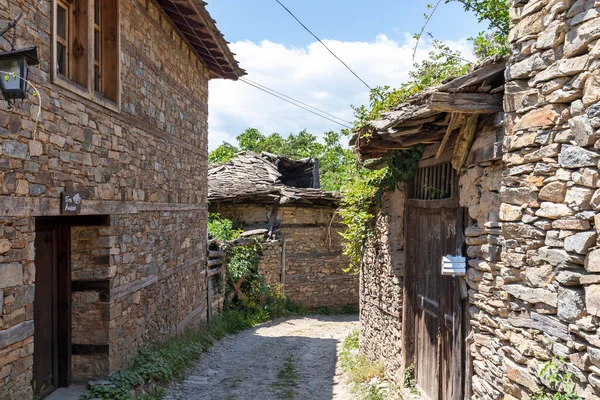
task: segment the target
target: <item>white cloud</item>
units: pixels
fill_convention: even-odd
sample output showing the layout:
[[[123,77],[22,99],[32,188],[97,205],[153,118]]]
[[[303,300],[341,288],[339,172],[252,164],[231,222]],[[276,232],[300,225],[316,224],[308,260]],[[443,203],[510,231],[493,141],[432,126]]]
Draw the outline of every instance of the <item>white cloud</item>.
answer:
[[[318,42],[311,43],[305,48],[294,48],[264,40],[260,43],[245,41],[237,42],[230,45],[240,64],[248,73],[247,78],[332,114],[347,121],[353,121],[352,105],[359,105],[368,103],[368,89],[346,69]],[[305,129],[318,136],[329,130],[340,130],[340,126],[284,102],[240,81],[215,80],[210,82],[209,107],[209,148],[214,149],[224,141],[235,142],[235,137],[248,127],[254,127],[266,134],[278,132],[284,135]],[[408,80],[408,74],[414,63],[412,59],[414,40],[406,33],[402,43],[392,40],[384,35],[378,35],[373,42],[345,42],[334,40],[323,41],[362,78],[372,87],[383,85],[398,86]],[[446,42],[450,47],[470,56],[471,50],[466,39],[455,42]],[[427,42],[420,45],[417,52],[416,61],[423,60],[431,49],[431,44]]]

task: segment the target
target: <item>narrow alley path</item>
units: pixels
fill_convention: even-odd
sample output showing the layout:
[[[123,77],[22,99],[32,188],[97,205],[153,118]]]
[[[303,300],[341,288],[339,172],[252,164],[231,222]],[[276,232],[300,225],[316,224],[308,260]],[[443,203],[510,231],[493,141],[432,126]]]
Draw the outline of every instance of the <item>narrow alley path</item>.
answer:
[[[236,400],[254,399],[258,400],[299,399],[322,400],[337,399],[351,399],[349,388],[344,382],[337,358],[337,353],[345,337],[354,329],[358,328],[358,316],[342,315],[338,316],[316,316],[288,319],[280,319],[244,332],[226,337],[203,355],[196,365],[190,368],[186,380],[172,385],[167,389],[166,400],[196,399],[225,400]]]

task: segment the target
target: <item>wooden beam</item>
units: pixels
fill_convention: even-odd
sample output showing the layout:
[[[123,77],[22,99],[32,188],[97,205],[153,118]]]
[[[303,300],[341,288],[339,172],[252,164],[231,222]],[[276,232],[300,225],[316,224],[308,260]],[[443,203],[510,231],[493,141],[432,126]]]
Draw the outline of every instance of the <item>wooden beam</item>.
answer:
[[[401,143],[394,141],[389,141],[381,139],[376,139],[372,138],[366,143],[362,143],[360,147],[367,149],[374,149],[395,150],[400,149],[404,147]]]
[[[442,155],[449,140],[453,131],[458,128],[460,122],[463,118],[465,116],[457,113],[452,113],[451,115],[449,124],[447,128],[446,133],[439,147],[436,155],[436,159],[439,159],[441,155]]]
[[[503,77],[503,74],[506,67],[506,62],[503,61],[498,63],[489,64],[467,75],[455,79],[441,86],[438,90],[445,92],[456,92],[470,86],[478,85],[484,81]]]
[[[441,139],[444,133],[439,131],[429,130],[425,130],[427,131],[422,131],[417,134],[402,138],[401,143],[404,147],[409,147],[418,144],[435,142]]]
[[[474,139],[479,115],[475,114],[468,117],[465,123],[461,128],[452,158],[452,167],[458,172],[463,167]]]
[[[449,112],[460,112],[470,114],[490,114],[502,111],[503,108],[502,103],[503,98],[502,94],[497,94],[493,95],[489,94],[473,93],[449,93],[437,92],[432,94],[431,102],[429,108],[433,110]]]
[[[396,137],[415,134],[420,132],[423,128],[423,125],[416,125],[418,126],[414,126],[407,129],[390,129],[390,136],[395,138]]]

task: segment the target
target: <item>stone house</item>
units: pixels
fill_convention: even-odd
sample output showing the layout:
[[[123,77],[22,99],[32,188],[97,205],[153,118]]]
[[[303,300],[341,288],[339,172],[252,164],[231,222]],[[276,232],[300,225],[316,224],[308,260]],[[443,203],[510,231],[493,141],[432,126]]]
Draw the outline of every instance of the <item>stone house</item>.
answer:
[[[339,197],[334,193],[320,190],[318,161],[313,159],[294,160],[266,153],[258,154],[250,152],[238,153],[230,162],[211,166],[208,173],[208,187],[209,211],[231,220],[248,235],[261,236],[266,239],[262,244],[262,254],[260,259],[259,270],[267,285],[280,288],[289,299],[308,308],[329,307],[333,309],[358,305],[358,276],[345,273],[342,269],[347,268],[347,261],[342,254],[341,236],[337,233],[343,228],[334,215],[339,203]]]
[[[32,398],[34,389],[42,397],[57,388],[107,374],[128,366],[143,343],[166,339],[208,319],[207,299],[207,100],[208,80],[217,78],[236,79],[243,74],[201,0],[71,0],[31,1],[11,0],[0,3],[0,25],[4,26],[19,12],[24,13],[15,30],[15,49],[37,46],[40,64],[31,68],[30,79],[40,93],[0,111],[0,399]],[[42,112],[38,127],[35,121],[40,100]]]
[[[375,139],[356,142],[363,159],[377,159],[392,150],[423,142],[427,146],[413,181],[385,195],[375,225],[375,239],[367,244],[362,266],[360,288],[361,351],[372,360],[384,362],[388,375],[400,384],[410,366],[419,390],[429,399],[523,399],[549,384],[539,376],[540,367],[549,360],[563,358],[579,395],[585,399],[600,399],[600,158],[600,3],[588,0],[514,0],[511,7],[510,59],[481,65],[468,75],[416,96],[369,125]],[[442,256],[465,256],[467,268],[463,277],[458,264],[455,275],[442,275]],[[370,167],[377,168],[379,163],[371,160]]]

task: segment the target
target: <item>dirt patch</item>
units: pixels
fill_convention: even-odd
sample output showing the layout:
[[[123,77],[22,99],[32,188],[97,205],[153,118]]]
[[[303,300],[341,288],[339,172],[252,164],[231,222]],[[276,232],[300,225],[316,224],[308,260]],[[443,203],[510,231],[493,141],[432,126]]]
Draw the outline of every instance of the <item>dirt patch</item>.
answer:
[[[317,400],[322,399],[351,399],[350,389],[345,383],[337,361],[337,355],[344,338],[354,329],[358,329],[358,320],[356,316],[340,315],[342,316],[320,316],[277,320],[226,338],[216,344],[188,371],[186,380],[173,384],[167,388],[166,400],[201,399],[221,400],[252,399],[256,394],[261,397],[255,400],[305,399]]]

